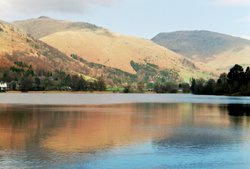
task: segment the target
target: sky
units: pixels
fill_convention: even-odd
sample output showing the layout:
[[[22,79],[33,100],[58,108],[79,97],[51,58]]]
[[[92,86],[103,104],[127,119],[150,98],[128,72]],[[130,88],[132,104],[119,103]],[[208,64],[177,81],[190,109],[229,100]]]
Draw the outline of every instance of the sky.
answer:
[[[36,18],[40,16],[47,16],[58,19],[78,21],[88,22],[111,30],[118,33],[136,36],[149,39],[161,32],[168,32],[184,30],[206,30],[228,34],[242,37],[250,39],[250,0],[0,0],[0,20],[9,21],[7,22],[31,18]]]

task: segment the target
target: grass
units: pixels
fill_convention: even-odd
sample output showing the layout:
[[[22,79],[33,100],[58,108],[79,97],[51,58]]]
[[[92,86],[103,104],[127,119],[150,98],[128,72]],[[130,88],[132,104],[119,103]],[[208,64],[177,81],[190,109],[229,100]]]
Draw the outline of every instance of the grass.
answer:
[[[123,92],[125,88],[123,87],[108,87],[106,90],[106,91],[116,93],[123,93]]]

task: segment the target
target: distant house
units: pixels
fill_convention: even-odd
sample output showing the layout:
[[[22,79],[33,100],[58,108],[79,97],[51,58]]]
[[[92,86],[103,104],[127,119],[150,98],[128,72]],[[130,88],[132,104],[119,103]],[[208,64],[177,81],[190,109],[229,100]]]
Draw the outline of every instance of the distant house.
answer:
[[[0,83],[0,90],[1,92],[6,91],[8,87],[7,83],[1,82]]]
[[[183,88],[178,88],[178,93],[183,93],[184,92]]]

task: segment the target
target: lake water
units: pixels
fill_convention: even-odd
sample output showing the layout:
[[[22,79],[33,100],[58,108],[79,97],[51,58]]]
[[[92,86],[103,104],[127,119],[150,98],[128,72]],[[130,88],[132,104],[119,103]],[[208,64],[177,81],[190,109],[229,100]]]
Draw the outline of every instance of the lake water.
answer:
[[[0,94],[0,145],[0,169],[42,169],[46,168],[59,169],[174,169],[213,169],[217,168],[234,169],[250,169],[250,98],[180,95],[85,95],[79,94],[75,95],[69,94]],[[68,105],[64,104],[67,99]]]

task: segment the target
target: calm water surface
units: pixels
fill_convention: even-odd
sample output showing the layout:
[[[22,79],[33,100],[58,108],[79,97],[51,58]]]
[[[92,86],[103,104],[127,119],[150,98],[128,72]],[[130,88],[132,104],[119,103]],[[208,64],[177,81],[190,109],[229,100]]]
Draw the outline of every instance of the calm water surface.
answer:
[[[185,95],[126,95],[123,104],[90,105],[86,106],[60,105],[55,106],[51,105],[43,106],[40,99],[40,105],[28,105],[0,104],[0,168],[7,169],[41,169],[45,168],[66,169],[169,169],[213,169],[217,168],[236,169],[250,169],[250,113],[249,98],[235,98],[203,96],[197,100],[197,96]],[[149,101],[141,104],[135,101],[135,97],[151,97],[155,98],[143,98]],[[108,96],[108,104],[113,100],[116,104],[117,95],[113,97]],[[82,98],[87,96],[78,95],[80,104]],[[103,94],[98,101],[105,100]],[[50,102],[56,102],[53,97]],[[119,102],[123,102],[121,97]],[[5,99],[0,98],[0,102]]]

